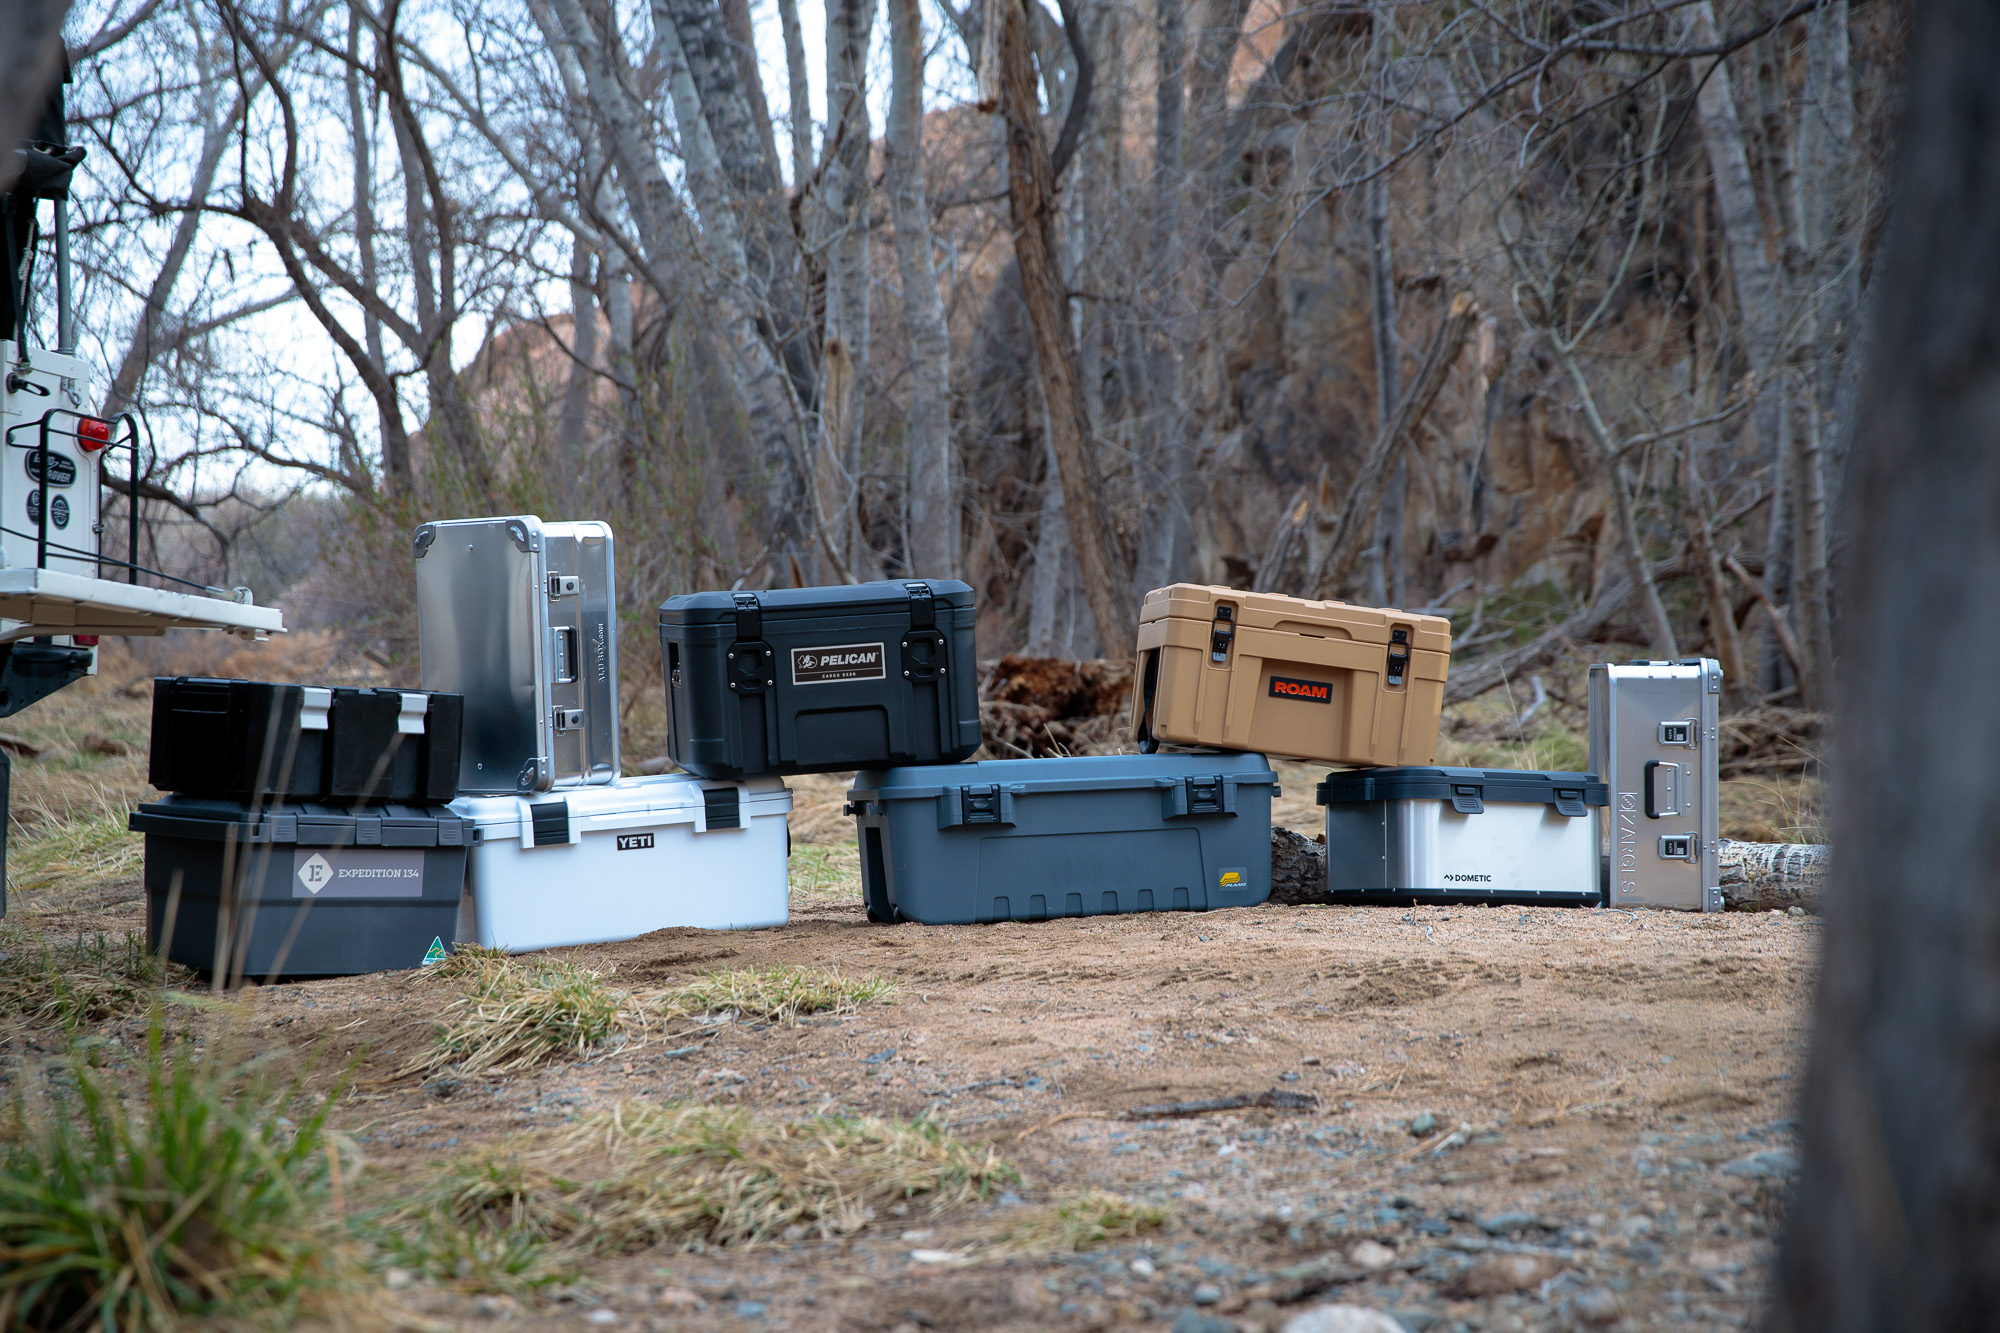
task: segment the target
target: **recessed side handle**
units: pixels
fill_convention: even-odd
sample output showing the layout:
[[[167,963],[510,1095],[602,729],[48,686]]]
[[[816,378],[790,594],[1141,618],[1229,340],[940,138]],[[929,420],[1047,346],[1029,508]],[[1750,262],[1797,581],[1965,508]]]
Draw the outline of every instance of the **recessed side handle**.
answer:
[[[1651,819],[1680,814],[1680,765],[1668,761],[1648,760],[1645,765],[1643,786],[1645,814]]]

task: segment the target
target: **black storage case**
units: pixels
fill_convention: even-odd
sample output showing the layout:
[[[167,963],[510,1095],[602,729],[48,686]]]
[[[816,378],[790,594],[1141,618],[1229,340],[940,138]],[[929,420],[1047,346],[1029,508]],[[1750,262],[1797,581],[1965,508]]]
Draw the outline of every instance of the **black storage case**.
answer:
[[[180,677],[155,679],[148,780],[159,790],[239,801],[290,799],[340,803],[447,802],[457,794],[463,713],[463,697],[448,693],[292,685],[229,679]]]
[[[660,608],[660,635],[666,668],[669,754],[681,767],[704,778],[731,779],[957,762],[968,758],[981,744],[974,639],[975,609],[971,587],[956,580],[912,580],[754,592],[708,592],[672,597]]]
[[[444,805],[383,805],[349,809],[312,802],[285,802],[262,807],[248,803],[175,796],[134,810],[128,826],[144,835],[148,944],[157,953],[168,931],[167,958],[211,975],[219,971],[231,982],[343,975],[418,967],[453,942],[474,826]]]

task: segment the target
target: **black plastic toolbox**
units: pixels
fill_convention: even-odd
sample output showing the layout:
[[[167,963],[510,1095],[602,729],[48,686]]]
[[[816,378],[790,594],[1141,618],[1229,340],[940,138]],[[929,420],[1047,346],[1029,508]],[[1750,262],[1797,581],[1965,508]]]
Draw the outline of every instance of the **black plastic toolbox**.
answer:
[[[155,679],[148,781],[162,791],[232,800],[291,799],[342,803],[447,802],[457,794],[463,715],[463,697],[452,693],[294,685],[231,679],[177,677]]]
[[[706,592],[673,597],[660,607],[659,626],[666,672],[669,754],[681,767],[704,778],[729,779],[955,762],[968,758],[981,744],[974,639],[975,607],[971,587],[956,580],[911,580],[752,592]]]
[[[175,796],[134,810],[128,826],[145,837],[145,880],[149,947],[178,963],[236,982],[353,974],[416,967],[441,955],[456,931],[473,824],[443,805],[389,805],[349,808],[312,802],[252,803]]]

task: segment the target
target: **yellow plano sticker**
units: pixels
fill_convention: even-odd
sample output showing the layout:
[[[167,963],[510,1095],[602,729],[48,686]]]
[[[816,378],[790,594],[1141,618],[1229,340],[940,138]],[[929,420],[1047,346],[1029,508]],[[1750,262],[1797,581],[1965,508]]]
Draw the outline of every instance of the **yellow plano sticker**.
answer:
[[[1222,887],[1229,887],[1239,885],[1244,881],[1241,873],[1236,871],[1227,871],[1222,874],[1219,882]]]

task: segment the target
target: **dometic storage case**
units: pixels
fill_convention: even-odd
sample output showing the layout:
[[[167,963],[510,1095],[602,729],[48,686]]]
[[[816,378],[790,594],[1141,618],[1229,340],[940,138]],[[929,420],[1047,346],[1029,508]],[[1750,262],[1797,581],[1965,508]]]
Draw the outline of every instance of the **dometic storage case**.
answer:
[[[660,608],[659,625],[666,672],[669,754],[682,768],[705,777],[728,779],[951,762],[969,757],[980,745],[972,589],[953,580],[916,580],[753,592],[708,592],[672,597]]]
[[[635,778],[528,799],[514,796],[463,797],[452,805],[476,826],[465,907],[459,922],[459,939],[514,951],[625,939],[667,927],[727,929],[782,925],[788,918],[788,816],[793,798],[780,781],[767,779],[745,784],[715,784],[678,774]]]
[[[426,688],[459,692],[466,700],[459,791],[467,793],[514,793],[613,781],[620,768],[613,537],[604,522],[544,523],[532,515],[426,523],[414,532],[422,677]]]
[[[1588,741],[1591,769],[1602,776],[1611,792],[1605,873],[1609,906],[1722,911],[1717,858],[1719,835],[1717,733],[1722,674],[1718,661],[1703,658],[1674,662],[1660,661],[1591,665],[1588,680]]]
[[[1338,765],[1403,765],[1433,762],[1450,648],[1450,624],[1446,618],[1179,583],[1147,594],[1141,611],[1130,735],[1146,749],[1164,743],[1274,753]]]
[[[1317,789],[1318,803],[1326,808],[1327,890],[1335,901],[1407,903],[1416,900],[1584,905],[1601,901],[1598,865],[1602,809],[1607,803],[1606,787],[1591,774],[1431,767],[1391,767],[1331,774]]]
[[[848,801],[859,827],[864,894],[869,918],[943,924],[1256,905],[1270,895],[1270,812],[1277,776],[1258,754],[1164,754],[980,761],[970,765],[905,767],[858,773]]]
[[[195,677],[155,678],[148,781],[163,791],[241,801],[275,798],[351,804],[378,802],[447,803],[457,792],[463,700],[457,694],[383,689],[334,688]]]
[[[144,835],[149,946],[176,962],[235,981],[329,976],[412,968],[442,957],[458,918],[471,826],[444,805],[390,805],[353,809],[311,802],[280,802],[264,806],[175,795],[160,803],[142,805],[128,818],[131,829]]]

